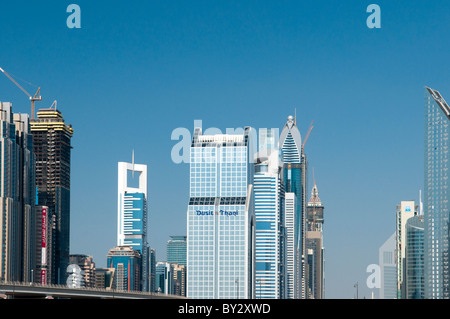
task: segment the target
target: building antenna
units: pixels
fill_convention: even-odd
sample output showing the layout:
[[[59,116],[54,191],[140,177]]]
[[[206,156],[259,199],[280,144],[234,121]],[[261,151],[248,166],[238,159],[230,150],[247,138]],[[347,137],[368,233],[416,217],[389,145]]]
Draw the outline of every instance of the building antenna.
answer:
[[[54,100],[54,101],[50,107],[50,109],[54,107],[54,108],[56,112],[57,106],[57,100]]]
[[[419,215],[423,215],[423,205],[422,201],[421,190],[419,190]]]
[[[134,172],[135,168],[134,163],[134,148],[132,151],[132,178],[134,178]]]
[[[297,125],[296,118],[296,108],[294,108],[294,124]]]

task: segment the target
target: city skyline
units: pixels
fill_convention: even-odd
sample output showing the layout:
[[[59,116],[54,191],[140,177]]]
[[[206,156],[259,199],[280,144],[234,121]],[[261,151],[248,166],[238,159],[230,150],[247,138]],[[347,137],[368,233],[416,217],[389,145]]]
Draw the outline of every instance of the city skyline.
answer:
[[[0,22],[0,40],[8,44],[0,54],[1,68],[40,87],[43,101],[36,103],[36,109],[47,109],[55,99],[67,122],[77,130],[72,140],[71,165],[71,230],[70,254],[89,254],[100,267],[106,264],[106,254],[116,244],[117,186],[117,162],[130,161],[131,150],[135,150],[136,162],[148,165],[148,240],[150,247],[155,248],[158,261],[165,259],[165,245],[172,235],[186,235],[185,215],[189,196],[189,165],[171,162],[171,149],[178,142],[170,139],[173,130],[181,126],[193,133],[195,120],[202,120],[204,128],[217,127],[224,131],[229,127],[282,128],[287,117],[296,111],[300,134],[304,137],[312,119],[314,127],[306,148],[310,169],[315,167],[315,174],[327,211],[324,239],[326,250],[326,298],[351,298],[355,295],[354,283],[359,282],[359,295],[369,297],[371,290],[364,290],[368,264],[378,263],[378,249],[395,230],[395,206],[402,200],[419,200],[419,191],[423,189],[423,145],[424,87],[429,86],[446,96],[450,94],[450,79],[442,70],[449,69],[449,44],[445,41],[448,28],[448,4],[415,1],[407,6],[380,0],[382,27],[377,31],[366,27],[367,4],[343,4],[331,3],[299,4],[295,1],[255,3],[230,2],[207,5],[201,2],[169,4],[140,2],[133,8],[120,3],[78,1],[82,11],[82,28],[73,31],[65,26],[67,4],[54,1],[45,6],[25,1],[0,4],[0,11],[9,13]],[[14,113],[30,113],[29,99],[3,75],[0,79],[0,102],[12,102]]]

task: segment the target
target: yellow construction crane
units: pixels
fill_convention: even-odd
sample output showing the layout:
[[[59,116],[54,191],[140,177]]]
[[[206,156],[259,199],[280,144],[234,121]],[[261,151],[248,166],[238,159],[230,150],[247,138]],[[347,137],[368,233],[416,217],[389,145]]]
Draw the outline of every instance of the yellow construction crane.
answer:
[[[31,102],[31,119],[34,119],[35,109],[35,101],[41,101],[42,99],[42,97],[40,95],[40,86],[34,96],[32,96],[20,85],[5,71],[1,68],[0,67],[0,71],[3,73],[26,94],[27,94]]]

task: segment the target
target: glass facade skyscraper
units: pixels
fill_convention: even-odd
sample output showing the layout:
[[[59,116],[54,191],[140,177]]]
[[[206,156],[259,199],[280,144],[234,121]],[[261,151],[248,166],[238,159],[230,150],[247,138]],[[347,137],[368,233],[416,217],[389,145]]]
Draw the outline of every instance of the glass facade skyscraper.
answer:
[[[0,102],[0,208],[0,281],[32,281],[31,274],[35,266],[35,252],[32,248],[34,243],[35,205],[35,174],[33,141],[29,125],[29,116],[25,114],[12,114],[12,104],[8,102]]]
[[[425,91],[425,105],[424,140],[425,144],[424,165],[424,241],[425,249],[424,253],[425,267],[425,298],[434,299],[449,298],[449,214],[450,210],[449,201],[449,130],[450,108],[440,93],[426,86]]]
[[[167,261],[170,263],[176,263],[180,265],[186,266],[186,253],[187,245],[186,236],[170,236],[171,239],[167,242]]]
[[[287,272],[288,287],[293,287],[294,290],[291,294],[288,289],[288,298],[298,299],[305,298],[305,237],[306,193],[306,157],[302,150],[301,136],[296,124],[296,118],[289,116],[280,136],[279,143],[281,151],[281,158],[284,164],[283,173],[284,186],[285,192],[294,193],[296,197],[295,206],[296,204],[293,225],[294,229],[291,231],[287,229],[288,233],[292,233],[294,237],[294,247],[288,247],[287,255],[292,255],[294,259],[294,268],[288,267],[288,274]],[[288,250],[293,248],[293,252]],[[288,242],[291,239],[287,238]],[[294,281],[290,284],[289,281]]]
[[[424,215],[416,215],[416,216],[409,218],[406,224],[406,246],[405,285],[405,299],[424,299]]]
[[[253,175],[253,154],[250,154],[250,128],[245,128],[242,134],[232,134],[202,135],[201,128],[195,128],[190,151],[190,197],[187,212],[187,297],[202,299],[251,298],[253,293],[252,287],[253,277],[253,231],[254,223],[252,183]]]

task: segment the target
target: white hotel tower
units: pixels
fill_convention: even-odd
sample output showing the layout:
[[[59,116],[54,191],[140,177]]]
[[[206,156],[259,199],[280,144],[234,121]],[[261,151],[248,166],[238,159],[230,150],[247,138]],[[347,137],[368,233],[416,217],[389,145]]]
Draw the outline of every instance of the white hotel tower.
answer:
[[[252,288],[253,278],[253,254],[254,222],[252,185],[253,167],[253,155],[250,150],[250,128],[245,128],[242,134],[230,134],[202,135],[201,128],[195,128],[190,151],[190,198],[187,211],[187,297],[197,299],[225,299],[252,298],[254,293]]]
[[[282,180],[282,174],[283,164],[278,150],[272,150],[271,154],[258,154],[255,164],[254,186],[255,206],[255,218],[256,222],[255,233],[255,298],[260,299],[282,299],[286,298],[285,248],[285,234],[283,210],[284,198],[284,186]]]
[[[132,163],[118,162],[118,210],[117,233],[117,246],[129,246],[141,254],[142,266],[141,289],[148,292],[148,254],[147,231],[147,165],[134,163],[134,155]]]

